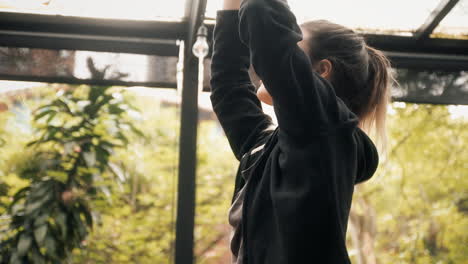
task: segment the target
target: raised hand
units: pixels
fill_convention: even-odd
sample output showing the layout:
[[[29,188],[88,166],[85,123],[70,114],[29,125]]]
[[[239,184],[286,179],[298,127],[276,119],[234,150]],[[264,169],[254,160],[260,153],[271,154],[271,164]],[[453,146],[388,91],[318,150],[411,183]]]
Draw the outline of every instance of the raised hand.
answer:
[[[240,7],[240,3],[241,5],[242,0],[224,0],[223,9],[224,10],[238,10]]]

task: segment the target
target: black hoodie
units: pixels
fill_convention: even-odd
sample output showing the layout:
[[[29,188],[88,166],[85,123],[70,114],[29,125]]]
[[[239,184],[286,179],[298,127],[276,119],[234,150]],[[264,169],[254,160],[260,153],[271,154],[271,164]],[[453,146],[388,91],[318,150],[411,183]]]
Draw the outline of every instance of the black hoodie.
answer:
[[[375,146],[366,134],[357,127],[358,119],[335,94],[331,84],[312,71],[310,60],[297,44],[302,38],[300,29],[286,2],[281,0],[245,0],[242,4],[240,11],[219,11],[214,34],[214,48],[212,60],[211,98],[214,110],[227,136],[236,157],[241,161],[236,180],[234,198],[248,179],[243,203],[241,228],[243,264],[350,263],[346,248],[346,228],[355,184],[369,179],[377,168],[378,156]],[[250,62],[273,98],[275,111],[278,121],[278,128],[273,131],[268,129],[272,124],[270,118],[264,114],[248,74]],[[265,146],[251,159],[250,151],[261,145]]]

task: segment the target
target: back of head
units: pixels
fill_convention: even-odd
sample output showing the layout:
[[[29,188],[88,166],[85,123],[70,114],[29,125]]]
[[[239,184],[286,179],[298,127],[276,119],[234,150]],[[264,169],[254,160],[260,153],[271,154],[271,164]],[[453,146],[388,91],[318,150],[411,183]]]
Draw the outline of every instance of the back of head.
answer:
[[[329,60],[332,65],[332,72],[330,80],[335,90],[336,95],[359,117],[359,126],[368,133],[375,133],[380,144],[385,147],[386,138],[385,127],[385,120],[387,107],[389,100],[389,93],[391,84],[394,79],[390,67],[390,63],[382,52],[371,47],[366,44],[363,37],[346,27],[323,20],[316,20],[301,25],[306,37],[305,41],[307,46],[306,51],[310,58],[313,65],[325,59]]]

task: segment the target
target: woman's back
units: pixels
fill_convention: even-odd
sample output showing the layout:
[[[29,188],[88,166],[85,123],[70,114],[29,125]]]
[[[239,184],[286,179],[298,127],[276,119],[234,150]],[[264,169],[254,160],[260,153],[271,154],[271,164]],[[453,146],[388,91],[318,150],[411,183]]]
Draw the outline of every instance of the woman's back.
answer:
[[[242,260],[234,263],[245,263],[243,259],[248,258],[250,263],[302,263],[306,260],[321,260],[321,263],[349,263],[345,242],[347,221],[352,198],[353,187],[356,182],[365,180],[371,177],[378,163],[377,156],[372,143],[363,132],[356,128],[353,133],[343,131],[331,136],[317,138],[294,155],[302,155],[287,157],[278,146],[278,130],[271,134],[269,139],[262,149],[244,156],[237,176],[242,182],[236,189],[233,206],[230,211],[230,224],[234,223],[234,234],[231,245],[234,256]],[[285,173],[280,161],[288,162],[287,158],[295,161],[290,165],[298,167]],[[370,149],[359,148],[363,146]]]
[[[246,0],[239,11],[220,11],[218,15],[214,36],[214,47],[212,63],[212,101],[214,109],[224,129],[235,154],[241,163],[236,180],[236,186],[230,216],[230,221],[235,230],[232,248],[236,263],[335,263],[349,263],[345,241],[347,222],[355,183],[368,179],[374,173],[378,163],[378,156],[374,144],[358,126],[358,118],[335,93],[331,83],[312,71],[309,57],[296,45],[302,35],[285,2],[278,0]],[[251,61],[272,97],[279,125],[275,131],[268,131],[272,120],[263,113],[255,88],[251,83],[247,73]]]

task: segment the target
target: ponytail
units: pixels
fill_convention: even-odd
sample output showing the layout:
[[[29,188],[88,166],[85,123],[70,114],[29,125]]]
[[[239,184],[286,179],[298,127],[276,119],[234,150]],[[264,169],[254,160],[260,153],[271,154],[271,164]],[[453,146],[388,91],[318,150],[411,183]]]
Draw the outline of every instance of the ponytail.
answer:
[[[386,121],[387,108],[390,100],[390,89],[395,79],[391,70],[391,65],[389,61],[383,53],[383,52],[366,45],[365,47],[367,51],[369,60],[368,73],[367,88],[371,91],[369,100],[366,108],[360,118],[359,126],[367,133],[375,137],[377,143],[380,149],[385,152],[387,144]]]
[[[302,24],[302,29],[310,34],[306,40],[308,44],[308,54],[313,65],[321,60],[326,59],[331,60],[333,67],[333,73],[330,80],[336,94],[359,118],[359,127],[374,138],[381,152],[385,152],[387,139],[386,134],[386,116],[390,93],[390,88],[395,80],[391,68],[390,62],[382,52],[366,45],[363,37],[352,30],[343,26],[324,20],[316,20]]]

